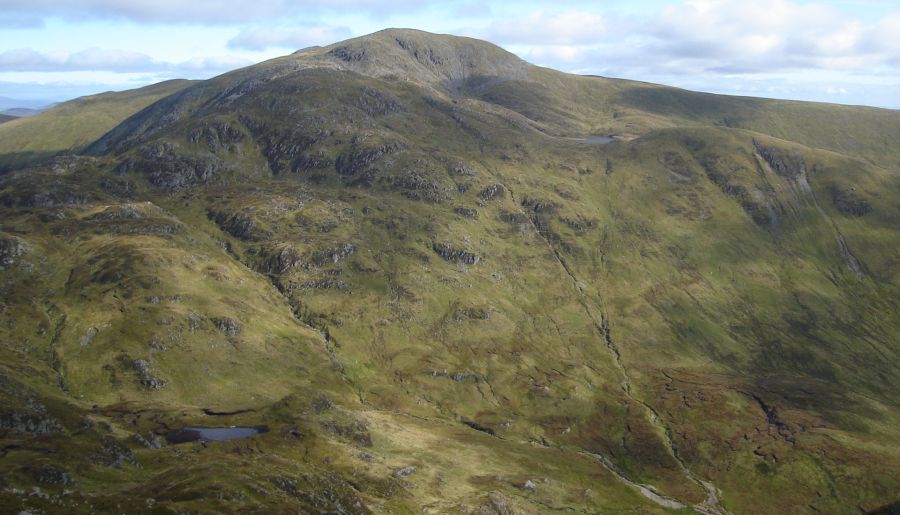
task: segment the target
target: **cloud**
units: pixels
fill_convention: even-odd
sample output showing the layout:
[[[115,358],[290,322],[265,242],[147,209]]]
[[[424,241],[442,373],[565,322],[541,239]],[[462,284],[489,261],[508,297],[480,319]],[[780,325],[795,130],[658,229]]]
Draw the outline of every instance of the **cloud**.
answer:
[[[234,49],[260,51],[272,48],[283,48],[295,50],[317,45],[325,45],[351,37],[351,30],[346,27],[316,26],[308,27],[286,28],[254,27],[241,30],[238,35],[227,42],[228,47]]]
[[[542,9],[530,13],[524,16],[493,21],[483,33],[488,40],[511,44],[556,45],[589,44],[595,42],[604,37],[605,21],[602,16],[589,12],[572,10],[552,13]]]
[[[29,14],[7,13],[3,11],[0,15],[0,26],[7,30],[14,29],[29,29],[40,28],[44,26],[44,23],[41,17]]]
[[[40,52],[26,48],[7,51],[0,53],[0,72],[62,72],[85,71],[105,71],[119,73],[158,73],[162,72],[182,74],[189,77],[208,76],[251,64],[249,60],[228,56],[194,58],[181,62],[170,62],[156,60],[145,54],[130,51],[90,48],[73,53],[59,52]]]
[[[377,0],[253,0],[87,0],[0,0],[0,13],[40,19],[51,18],[62,18],[72,20],[107,19],[123,19],[143,23],[241,24],[249,21],[306,15],[313,13],[354,11],[359,14],[378,15],[395,12],[406,12],[424,5],[426,0],[399,0],[388,2]]]
[[[900,11],[875,22],[867,22],[829,5],[791,0],[684,0],[643,16],[627,16],[606,11],[602,15],[576,10],[537,10],[516,18],[493,22],[478,35],[513,48],[522,56],[542,64],[570,69],[588,69],[620,76],[645,75],[649,73],[692,74],[751,74],[824,70],[866,73],[886,69],[899,76],[900,48]]]

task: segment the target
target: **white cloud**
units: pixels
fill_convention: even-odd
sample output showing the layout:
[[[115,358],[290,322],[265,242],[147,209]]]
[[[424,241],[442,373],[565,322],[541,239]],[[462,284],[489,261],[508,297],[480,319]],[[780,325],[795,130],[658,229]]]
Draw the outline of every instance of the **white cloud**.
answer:
[[[126,19],[137,22],[168,23],[231,24],[263,19],[271,19],[315,12],[339,12],[350,10],[371,15],[380,15],[385,13],[406,11],[422,6],[425,0],[396,0],[388,3],[377,0],[256,0],[252,1],[242,0],[93,0],[0,0],[0,12],[25,18],[61,18],[73,20],[100,19]]]
[[[242,29],[238,35],[228,41],[228,48],[256,51],[265,50],[271,48],[280,48],[296,50],[315,45],[326,45],[350,37],[351,33],[350,29],[346,27],[318,26],[289,28],[281,27],[257,27]]]
[[[90,48],[73,53],[61,52],[40,52],[26,48],[7,51],[0,53],[0,72],[62,72],[85,71],[105,71],[119,73],[150,72],[162,72],[179,73],[189,77],[208,76],[251,64],[250,60],[229,56],[192,58],[181,62],[158,61],[145,54],[131,51]]]
[[[866,22],[835,8],[819,3],[802,3],[792,0],[686,0],[666,6],[653,15],[625,17],[608,12],[602,16],[579,11],[559,11],[537,10],[521,17],[491,23],[480,35],[494,41],[514,47],[519,54],[550,66],[563,66],[569,69],[592,68],[622,76],[663,71],[670,73],[748,74],[812,70],[842,70],[848,72],[868,72],[884,68],[893,68],[893,73],[899,76],[900,48],[900,11],[875,22]]]
[[[604,36],[606,25],[605,19],[601,16],[590,12],[573,10],[558,12],[550,12],[546,10],[536,10],[524,16],[507,19],[497,20],[490,24],[484,32],[484,36],[491,41],[497,41],[509,44],[522,43],[537,45],[560,45],[589,44],[597,41]]]

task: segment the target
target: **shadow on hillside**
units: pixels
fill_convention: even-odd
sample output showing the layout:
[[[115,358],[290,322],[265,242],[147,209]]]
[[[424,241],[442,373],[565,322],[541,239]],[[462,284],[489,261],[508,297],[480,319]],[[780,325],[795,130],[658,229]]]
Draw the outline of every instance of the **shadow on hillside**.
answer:
[[[26,152],[18,152],[4,153],[0,154],[0,174],[4,174],[10,172],[45,163],[60,153],[54,152],[40,152],[28,151]]]

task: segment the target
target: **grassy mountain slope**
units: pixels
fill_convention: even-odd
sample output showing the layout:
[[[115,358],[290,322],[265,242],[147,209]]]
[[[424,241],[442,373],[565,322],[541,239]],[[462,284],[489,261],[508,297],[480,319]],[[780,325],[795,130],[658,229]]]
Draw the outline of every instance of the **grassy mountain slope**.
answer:
[[[898,123],[897,112],[705,95],[619,80],[573,76],[538,68],[481,41],[395,29],[269,61],[190,86],[141,110],[76,156],[0,178],[2,274],[2,359],[5,501],[10,507],[98,510],[117,506],[167,511],[268,510],[419,512],[672,511],[756,513],[873,509],[896,500],[900,409],[892,387],[899,379],[897,147]],[[248,440],[157,447],[158,436],[187,425],[267,424],[271,431]],[[606,146],[584,142],[596,134],[617,136]],[[34,483],[49,496],[26,497]],[[841,131],[821,127],[841,120]]]
[[[77,152],[131,115],[156,101],[190,85],[192,81],[173,80],[123,92],[111,92],[79,98],[59,104],[37,115],[13,120],[0,128],[0,172],[22,168],[44,161],[55,155],[67,152]]]

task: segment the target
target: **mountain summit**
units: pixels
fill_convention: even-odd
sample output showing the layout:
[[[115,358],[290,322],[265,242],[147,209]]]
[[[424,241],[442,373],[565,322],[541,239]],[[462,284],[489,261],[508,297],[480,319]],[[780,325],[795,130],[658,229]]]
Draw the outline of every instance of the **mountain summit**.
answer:
[[[899,269],[900,115],[896,111],[704,94],[637,82],[571,75],[532,65],[486,42],[410,30],[388,30],[325,47],[305,50],[183,87],[130,116],[80,153],[0,176],[0,403],[3,482],[0,505],[18,510],[211,512],[232,511],[515,513],[691,510],[709,514],[892,509],[900,479],[900,410],[893,386],[900,383],[900,275]]]

